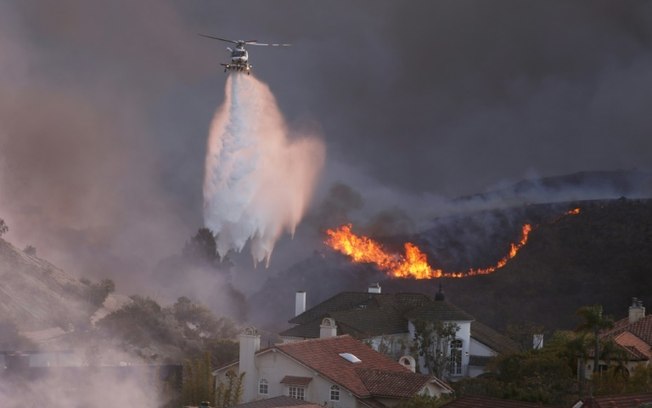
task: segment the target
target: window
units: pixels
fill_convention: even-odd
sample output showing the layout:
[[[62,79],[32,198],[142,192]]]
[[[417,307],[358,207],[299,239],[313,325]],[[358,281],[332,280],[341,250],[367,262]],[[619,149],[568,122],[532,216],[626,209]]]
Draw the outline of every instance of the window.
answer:
[[[259,394],[267,395],[268,393],[268,382],[266,379],[262,378],[259,382]]]
[[[462,375],[462,359],[463,343],[461,339],[455,339],[450,342],[450,367],[449,371],[451,375]]]
[[[300,400],[305,400],[305,388],[296,386],[289,386],[289,396]]]
[[[340,388],[336,385],[334,385],[330,387],[330,400],[333,401],[339,401],[340,399]]]

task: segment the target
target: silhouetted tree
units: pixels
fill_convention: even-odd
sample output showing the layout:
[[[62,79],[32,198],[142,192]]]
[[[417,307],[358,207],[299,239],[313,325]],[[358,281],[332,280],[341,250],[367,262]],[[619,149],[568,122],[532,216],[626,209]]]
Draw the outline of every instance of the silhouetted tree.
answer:
[[[219,381],[215,393],[215,406],[218,408],[231,408],[239,403],[243,392],[243,381],[245,374],[244,372],[239,375],[232,371],[228,371],[226,374],[226,382]]]
[[[0,219],[0,237],[6,233],[7,233],[9,229],[7,225],[3,219]]]
[[[35,247],[31,245],[27,245],[23,250],[24,253],[30,256],[36,256],[37,252]]]
[[[593,372],[597,373],[599,369],[600,353],[600,339],[599,335],[601,331],[613,327],[613,320],[609,317],[603,315],[603,310],[601,305],[594,305],[590,306],[584,306],[577,310],[577,315],[583,319],[583,322],[578,326],[577,331],[585,333],[590,333],[593,337],[593,357],[594,359]]]
[[[434,375],[441,378],[445,372],[446,368],[450,367],[450,343],[459,329],[458,325],[454,323],[437,321],[433,322],[429,322],[422,320],[417,320],[413,322],[415,327],[414,336],[414,347],[419,356],[423,357],[425,365],[429,372]]]
[[[115,291],[115,286],[114,282],[110,279],[103,279],[100,283],[94,284],[90,284],[87,290],[88,301],[95,306],[99,307],[103,305],[104,302],[109,294]]]
[[[206,228],[200,228],[195,235],[184,245],[183,254],[187,259],[207,262],[212,263],[219,261],[219,256],[217,252],[217,247],[215,237],[210,229]]]
[[[192,360],[187,360],[184,364],[183,369],[182,392],[182,398],[185,405],[198,405],[205,401],[213,403],[215,399],[215,387],[214,378],[212,374],[211,359],[210,353],[205,353],[203,357]]]

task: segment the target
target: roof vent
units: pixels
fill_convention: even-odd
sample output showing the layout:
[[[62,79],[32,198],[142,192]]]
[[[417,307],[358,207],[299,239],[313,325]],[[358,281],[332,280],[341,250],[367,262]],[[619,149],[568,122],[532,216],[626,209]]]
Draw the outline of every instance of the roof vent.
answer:
[[[339,353],[340,356],[346,360],[352,363],[361,363],[361,360],[354,355],[350,353]]]
[[[379,294],[381,293],[381,288],[379,284],[379,283],[375,282],[377,283],[373,283],[368,286],[368,293]]]

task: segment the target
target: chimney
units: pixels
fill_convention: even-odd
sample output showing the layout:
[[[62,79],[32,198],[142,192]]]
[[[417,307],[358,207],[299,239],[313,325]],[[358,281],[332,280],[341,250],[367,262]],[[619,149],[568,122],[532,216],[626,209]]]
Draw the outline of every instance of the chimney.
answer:
[[[306,308],[306,292],[304,291],[298,291],[296,292],[295,303],[295,316],[297,316],[305,312]]]
[[[416,372],[416,363],[415,358],[409,355],[404,355],[406,356],[402,356],[399,360],[399,363],[413,372],[413,373]]]
[[[381,293],[381,288],[378,282],[369,285],[368,289],[368,293],[379,294]]]
[[[239,336],[239,373],[246,373],[243,382],[243,402],[248,402],[253,400],[257,395],[257,384],[258,374],[256,368],[255,353],[260,350],[260,336],[254,327],[246,327]]]
[[[334,319],[328,317],[323,319],[320,328],[320,338],[328,338],[337,336],[337,327]]]
[[[629,323],[634,323],[640,320],[645,317],[645,308],[643,305],[642,301],[633,296],[632,300],[632,304],[629,308]]]
[[[544,342],[544,335],[542,334],[534,334],[533,337],[533,347],[532,345],[533,350],[538,350],[543,348]]]

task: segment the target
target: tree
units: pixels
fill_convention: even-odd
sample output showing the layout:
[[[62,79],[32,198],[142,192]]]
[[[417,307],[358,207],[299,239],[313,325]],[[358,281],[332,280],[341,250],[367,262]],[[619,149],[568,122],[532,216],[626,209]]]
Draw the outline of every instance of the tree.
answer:
[[[0,237],[6,233],[7,233],[9,229],[7,225],[4,220],[0,218]]]
[[[87,290],[88,301],[92,304],[97,307],[101,307],[109,294],[115,292],[115,283],[110,279],[103,279],[100,283],[96,284],[90,284]]]
[[[434,375],[441,378],[444,374],[446,369],[450,367],[450,344],[451,340],[455,339],[455,335],[460,328],[458,325],[452,322],[442,322],[440,321],[430,322],[422,320],[414,320],[414,347],[419,356],[423,357],[424,364],[429,372]]]
[[[583,322],[578,326],[577,331],[584,333],[590,333],[593,337],[593,359],[594,357],[593,372],[596,373],[599,371],[600,351],[600,339],[599,335],[602,330],[608,329],[613,327],[613,320],[609,317],[603,315],[603,310],[601,305],[593,305],[591,306],[584,306],[577,310],[577,315],[583,319]]]
[[[226,374],[226,381],[218,381],[215,393],[215,404],[216,408],[231,408],[239,403],[243,392],[243,383],[245,372],[238,374],[230,370]]]
[[[23,250],[24,253],[30,256],[36,256],[37,252],[36,248],[34,246],[30,245],[27,245]]]
[[[214,234],[209,228],[200,228],[195,235],[185,245],[183,252],[184,257],[190,260],[202,262],[206,262],[211,264],[219,260],[219,256],[217,252],[217,246]]]
[[[183,368],[182,391],[182,398],[185,405],[198,405],[205,401],[213,403],[215,399],[215,392],[214,379],[212,372],[211,358],[210,353],[205,353],[203,357],[192,360],[187,360],[184,364]]]

